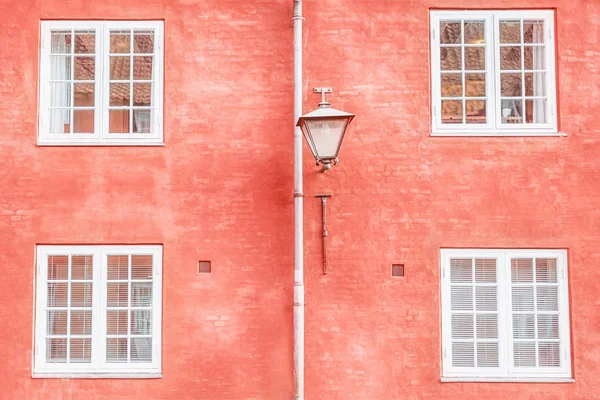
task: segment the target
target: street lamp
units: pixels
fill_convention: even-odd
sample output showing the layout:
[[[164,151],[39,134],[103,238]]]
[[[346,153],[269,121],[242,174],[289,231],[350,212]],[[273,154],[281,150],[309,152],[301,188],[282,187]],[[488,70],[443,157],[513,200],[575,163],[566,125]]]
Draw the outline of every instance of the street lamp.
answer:
[[[319,104],[317,109],[302,116],[298,120],[297,126],[300,127],[307,142],[316,160],[316,165],[323,164],[321,172],[328,170],[334,165],[338,164],[338,155],[347,127],[356,115],[331,108],[331,103],[325,101],[325,93],[332,93],[332,88],[315,88],[313,92],[322,94],[322,100]]]

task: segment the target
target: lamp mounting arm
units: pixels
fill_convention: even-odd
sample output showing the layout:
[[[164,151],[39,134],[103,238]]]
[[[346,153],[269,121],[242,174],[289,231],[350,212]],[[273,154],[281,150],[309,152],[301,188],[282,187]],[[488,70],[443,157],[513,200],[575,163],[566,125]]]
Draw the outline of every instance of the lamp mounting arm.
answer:
[[[326,93],[332,93],[332,88],[328,87],[323,87],[319,88],[314,88],[314,93],[321,93],[322,98],[321,101],[318,106],[321,108],[330,107],[331,103],[326,101],[325,96]]]

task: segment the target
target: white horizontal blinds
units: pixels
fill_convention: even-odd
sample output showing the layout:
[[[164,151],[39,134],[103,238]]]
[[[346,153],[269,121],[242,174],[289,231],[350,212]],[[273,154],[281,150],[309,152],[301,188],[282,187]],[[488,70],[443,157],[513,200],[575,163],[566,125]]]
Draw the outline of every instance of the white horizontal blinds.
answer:
[[[133,254],[126,255],[107,255],[107,283],[106,310],[107,316],[106,339],[106,363],[152,363],[153,319],[153,255]]]
[[[96,31],[92,29],[57,29],[50,31],[50,54],[47,89],[48,90],[49,134],[95,134],[96,105]]]
[[[451,321],[452,367],[481,368],[499,366],[498,309],[496,269],[496,259],[472,258],[451,258],[450,263],[450,299]]]
[[[499,50],[499,66],[498,77],[500,81],[500,118],[501,124],[545,124],[549,122],[548,109],[548,68],[552,68],[548,64],[545,31],[545,21],[541,19],[513,18],[500,18],[498,22],[499,26]]]
[[[46,363],[91,363],[93,313],[92,306],[93,284],[93,255],[50,255],[47,259],[47,283],[46,336]]]
[[[109,134],[148,134],[153,133],[152,126],[153,111],[156,106],[153,100],[155,88],[155,31],[151,29],[110,29],[109,40],[109,104]]]
[[[551,258],[511,258],[512,323],[513,329],[513,353],[514,367],[561,367],[561,349],[559,303],[559,286],[557,268],[557,259]]]
[[[435,79],[440,79],[441,117],[441,124],[445,125],[456,124],[487,124],[487,112],[488,106],[486,86],[486,75],[489,67],[486,62],[486,56],[488,43],[486,37],[486,20],[478,18],[442,20],[439,24],[439,76]]]

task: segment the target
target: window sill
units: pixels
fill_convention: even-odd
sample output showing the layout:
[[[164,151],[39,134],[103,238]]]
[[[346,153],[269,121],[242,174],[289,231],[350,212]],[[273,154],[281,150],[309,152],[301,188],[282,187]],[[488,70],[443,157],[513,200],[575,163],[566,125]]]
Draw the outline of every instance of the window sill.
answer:
[[[569,136],[564,132],[545,132],[541,131],[519,132],[504,132],[498,131],[485,133],[481,132],[470,132],[459,131],[455,132],[434,132],[430,133],[430,136],[443,137],[564,137]]]
[[[86,373],[64,372],[32,372],[32,378],[57,379],[79,379],[83,378],[87,379],[91,378],[96,379],[110,379],[114,378],[121,379],[153,379],[162,378],[162,373],[140,372],[134,373],[120,372],[92,373],[94,372]]]
[[[38,142],[37,145],[39,147],[121,147],[163,147],[166,145],[162,142],[121,141],[101,142],[93,142],[73,141],[71,142]]]
[[[576,381],[573,378],[563,377],[556,378],[548,377],[500,377],[496,378],[492,377],[441,377],[440,381],[443,383],[448,382],[470,382],[475,383],[479,382],[518,383],[572,383]]]

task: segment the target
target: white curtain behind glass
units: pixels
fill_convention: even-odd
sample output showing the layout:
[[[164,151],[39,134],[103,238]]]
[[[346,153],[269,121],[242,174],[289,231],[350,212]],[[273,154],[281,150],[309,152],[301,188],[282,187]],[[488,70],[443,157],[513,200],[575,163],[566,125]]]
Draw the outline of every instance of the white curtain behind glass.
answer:
[[[544,100],[541,99],[533,101],[533,123],[546,123],[545,113]],[[544,50],[545,46],[533,46],[533,70],[544,69]],[[545,83],[544,81],[545,73],[533,73],[533,96],[544,96],[544,87]],[[538,22],[533,25],[533,43],[543,43],[543,22]]]
[[[66,107],[70,106],[70,83],[50,84],[50,103],[51,107]],[[71,76],[70,65],[70,57],[58,56],[51,58],[51,63],[50,80],[69,80]],[[70,123],[69,113],[69,109],[51,110],[50,119],[50,133],[64,133],[64,125]],[[51,54],[70,54],[71,52],[67,42],[71,37],[70,33],[57,32],[56,34],[52,34],[51,49]]]

